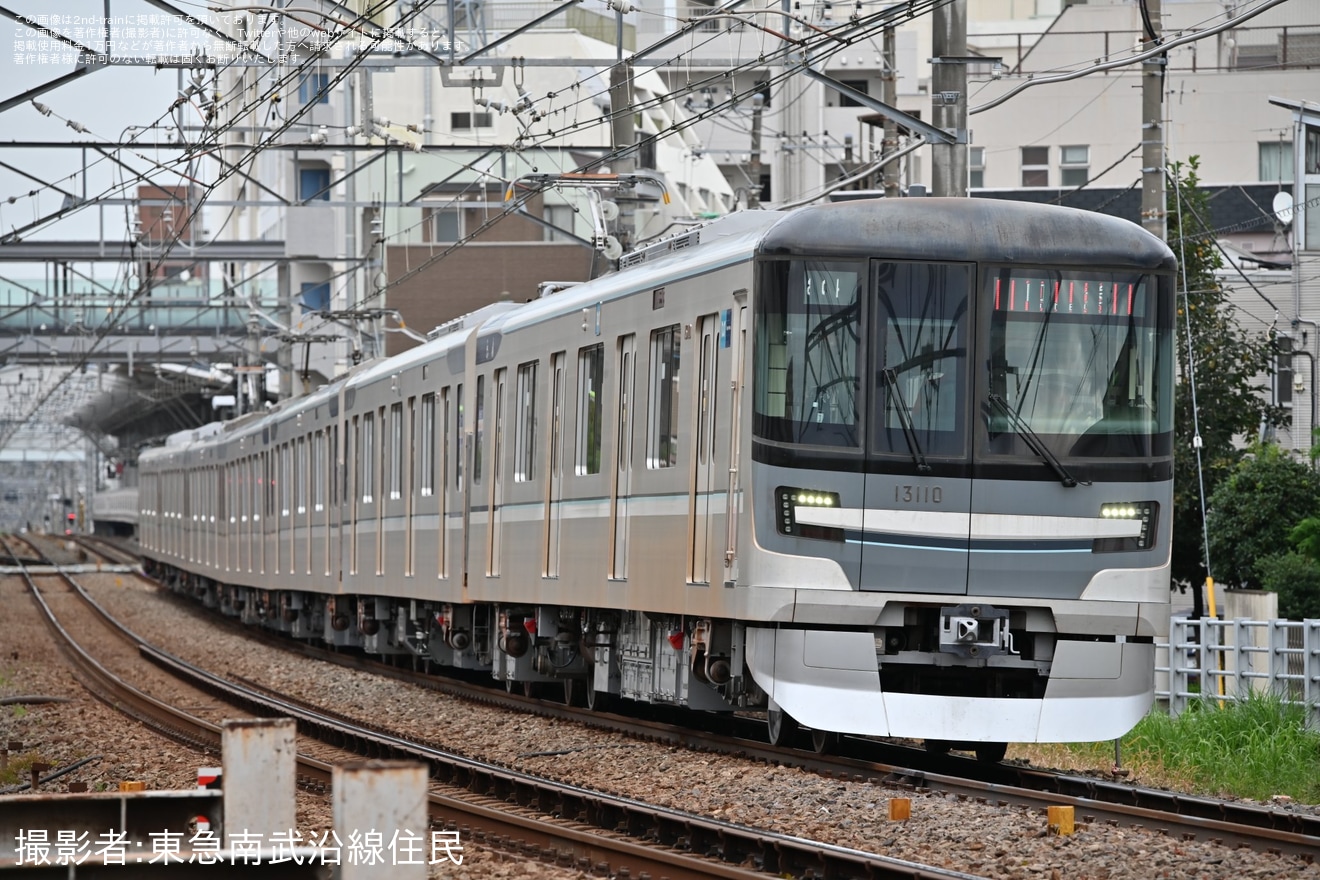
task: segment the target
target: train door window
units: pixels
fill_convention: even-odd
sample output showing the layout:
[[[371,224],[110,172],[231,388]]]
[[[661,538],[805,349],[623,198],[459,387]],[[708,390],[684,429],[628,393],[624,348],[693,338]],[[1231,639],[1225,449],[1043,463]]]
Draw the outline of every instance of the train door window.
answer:
[[[479,485],[482,481],[482,462],[484,438],[484,408],[485,376],[478,376],[476,386],[476,418],[474,444],[474,456],[472,470],[472,480]]]
[[[650,378],[650,399],[648,417],[647,450],[647,467],[653,469],[675,466],[678,460],[679,394],[681,335],[680,326],[676,324],[653,332],[651,336]]]
[[[493,390],[493,412],[494,418],[490,467],[490,506],[489,557],[488,574],[493,577],[500,575],[502,551],[502,525],[503,507],[502,503],[503,447],[504,433],[507,428],[505,406],[507,369],[499,369],[494,373]]]
[[[313,488],[312,506],[314,511],[318,513],[323,512],[325,508],[326,458],[326,433],[318,430],[313,437],[313,468],[312,472]]]
[[[420,442],[421,460],[419,472],[419,494],[424,497],[434,496],[435,490],[435,443],[436,403],[434,393],[428,393],[422,396],[420,431]]]
[[[875,305],[873,351],[876,370],[881,377],[876,385],[871,447],[874,452],[910,458],[915,455],[965,455],[966,388],[968,373],[968,307],[973,274],[972,264],[936,264],[875,261],[873,268],[874,301]]]
[[[464,452],[464,388],[461,383],[456,386],[454,398],[454,404],[456,409],[454,443],[455,453],[454,457],[455,487],[458,492],[463,492],[464,469],[465,465]]]
[[[515,423],[514,478],[515,482],[526,482],[532,480],[534,475],[536,421],[535,404],[537,361],[519,365],[518,371],[515,404]]]
[[[370,504],[373,500],[373,482],[375,450],[374,412],[366,412],[362,418],[362,431],[361,454],[358,459],[359,481],[361,488],[361,496],[363,504]]]
[[[402,496],[403,472],[403,442],[404,420],[402,403],[393,403],[390,409],[390,435],[391,439],[389,458],[389,499],[398,501]]]
[[[287,443],[281,447],[281,470],[280,479],[282,495],[281,514],[282,518],[287,518],[291,515],[292,503],[292,453],[291,444]]]
[[[604,352],[602,344],[581,348],[578,355],[578,393],[575,474],[588,475],[599,473],[602,441],[602,414],[603,410],[602,389]]]
[[[306,514],[308,502],[308,458],[306,438],[299,437],[296,442],[295,467],[297,476],[296,483],[297,496],[296,503],[296,513],[301,516]]]

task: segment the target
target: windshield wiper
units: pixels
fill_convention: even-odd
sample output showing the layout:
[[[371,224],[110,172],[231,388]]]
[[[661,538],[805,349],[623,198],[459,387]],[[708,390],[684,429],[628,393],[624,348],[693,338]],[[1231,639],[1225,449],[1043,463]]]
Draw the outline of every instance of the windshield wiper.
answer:
[[[989,393],[988,398],[991,403],[996,405],[1005,413],[1014,429],[1024,440],[1037,456],[1041,458],[1058,476],[1063,486],[1069,488],[1076,487],[1079,483],[1058,459],[1024,419],[1012,408],[1003,397],[996,393]],[[1079,485],[1091,485],[1091,482],[1083,482]]]
[[[895,370],[886,368],[881,371],[884,378],[892,390],[899,405],[897,409],[901,426],[911,454],[919,472],[925,473],[931,471],[931,466],[927,463],[917,437],[915,427],[905,400],[899,387],[898,379]]]

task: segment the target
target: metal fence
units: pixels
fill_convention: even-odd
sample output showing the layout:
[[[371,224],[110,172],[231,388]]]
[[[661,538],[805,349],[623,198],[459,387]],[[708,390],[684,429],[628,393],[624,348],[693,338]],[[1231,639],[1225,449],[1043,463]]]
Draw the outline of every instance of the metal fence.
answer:
[[[1254,692],[1273,694],[1288,703],[1306,706],[1311,723],[1320,729],[1320,620],[1225,620],[1172,618],[1169,641],[1156,643],[1156,697],[1167,701],[1171,715],[1179,715],[1193,700],[1205,698],[1239,700]]]

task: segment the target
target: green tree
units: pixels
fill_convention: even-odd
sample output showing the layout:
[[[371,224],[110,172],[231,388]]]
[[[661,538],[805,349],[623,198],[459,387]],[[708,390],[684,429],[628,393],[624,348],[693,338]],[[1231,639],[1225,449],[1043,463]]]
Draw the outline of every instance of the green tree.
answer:
[[[1255,436],[1262,424],[1280,425],[1283,414],[1260,395],[1255,379],[1272,371],[1273,341],[1266,337],[1253,338],[1240,327],[1226,293],[1213,274],[1223,264],[1211,229],[1207,194],[1199,188],[1199,156],[1172,165],[1168,197],[1168,240],[1181,265],[1176,324],[1178,380],[1175,396],[1175,445],[1172,574],[1174,585],[1193,586],[1193,616],[1202,614],[1201,586],[1206,576],[1202,537],[1202,479],[1207,499],[1234,471],[1244,452],[1233,443],[1234,435]],[[1211,564],[1216,578],[1224,577],[1212,542]],[[1194,440],[1199,422],[1201,474],[1198,470]],[[1195,368],[1196,420],[1193,416],[1192,364]]]
[[[1279,600],[1278,612],[1281,617],[1289,620],[1320,619],[1320,564],[1302,553],[1292,552],[1268,557],[1257,562],[1262,588],[1278,594]]]
[[[1257,589],[1263,585],[1259,561],[1275,556],[1292,545],[1292,536],[1299,522],[1320,514],[1320,475],[1273,444],[1259,444],[1251,452],[1216,489],[1210,499],[1207,530],[1216,579],[1232,586]]]

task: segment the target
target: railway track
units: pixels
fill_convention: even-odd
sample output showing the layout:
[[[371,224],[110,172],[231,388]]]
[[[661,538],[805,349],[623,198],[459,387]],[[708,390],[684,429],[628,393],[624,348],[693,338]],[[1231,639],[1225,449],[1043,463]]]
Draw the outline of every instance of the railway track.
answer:
[[[1009,764],[992,764],[859,738],[843,737],[832,755],[772,746],[762,741],[763,722],[735,717],[729,725],[705,713],[691,713],[679,723],[667,723],[596,711],[504,691],[484,685],[417,672],[351,654],[333,652],[224,619],[227,628],[299,655],[391,678],[485,704],[558,718],[678,747],[805,769],[839,779],[871,781],[916,791],[931,790],[987,805],[1016,804],[1044,811],[1050,806],[1073,806],[1078,821],[1155,830],[1174,839],[1207,841],[1231,847],[1248,847],[1256,851],[1294,855],[1311,862],[1320,851],[1320,816],[1240,802],[1212,799]],[[722,729],[700,729],[715,724]]]
[[[560,783],[463,757],[392,735],[213,674],[152,647],[113,618],[72,577],[64,576],[71,590],[110,627],[135,644],[142,657],[217,699],[258,715],[294,717],[300,734],[365,757],[418,760],[428,767],[434,785],[429,797],[433,825],[440,824],[475,842],[555,864],[608,875],[683,878],[761,878],[767,873],[778,875],[946,880],[973,876],[874,854],[762,831]],[[112,705],[123,706],[158,729],[204,744],[218,741],[219,727],[153,698],[132,687],[90,656],[57,619],[33,577],[25,576],[30,590],[56,635],[67,644],[88,680]],[[309,781],[329,785],[331,763],[299,753],[299,773]]]
[[[864,779],[918,790],[931,789],[979,802],[1022,804],[1041,809],[1054,805],[1073,806],[1079,820],[1165,829],[1169,835],[1313,857],[1320,852],[1320,815],[1274,809],[1252,804],[1206,798],[1009,764],[993,764],[860,738],[842,737],[834,754],[820,755],[801,749],[777,747],[758,740],[764,722],[736,717],[729,725],[704,713],[691,713],[679,725],[587,709],[397,667],[359,655],[334,652],[223,619],[226,626],[246,636],[305,657],[379,675],[489,705],[535,713],[680,747],[805,769],[843,779]],[[720,725],[723,730],[702,730],[701,725]]]

